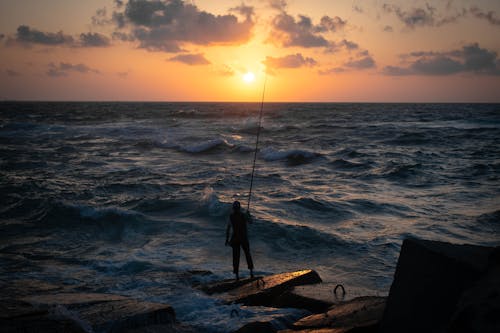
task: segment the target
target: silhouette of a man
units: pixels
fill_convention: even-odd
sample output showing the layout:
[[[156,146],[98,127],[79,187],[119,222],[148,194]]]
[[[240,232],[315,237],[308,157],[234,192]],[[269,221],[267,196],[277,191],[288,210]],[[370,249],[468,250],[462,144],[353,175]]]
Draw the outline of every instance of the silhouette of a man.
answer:
[[[240,202],[236,201],[232,204],[233,211],[230,215],[230,220],[227,226],[226,235],[226,240],[225,244],[226,246],[230,245],[232,247],[233,259],[233,271],[237,280],[239,280],[240,247],[242,248],[245,254],[247,264],[250,271],[250,275],[253,279],[253,267],[254,269],[252,258],[250,252],[247,230],[247,223],[252,223],[251,218],[249,214],[246,215],[241,212],[241,207]],[[233,230],[230,240],[229,238],[231,229]]]

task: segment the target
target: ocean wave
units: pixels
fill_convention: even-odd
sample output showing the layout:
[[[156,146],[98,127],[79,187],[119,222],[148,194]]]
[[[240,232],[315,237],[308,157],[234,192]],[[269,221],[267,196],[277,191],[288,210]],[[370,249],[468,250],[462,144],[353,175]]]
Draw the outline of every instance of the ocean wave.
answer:
[[[218,138],[201,143],[185,146],[180,147],[180,150],[190,153],[204,153],[212,151],[216,149],[233,148],[234,146],[224,139],[220,138]]]
[[[400,164],[392,161],[387,166],[377,169],[369,175],[382,178],[385,178],[389,180],[403,180],[415,176],[419,174],[422,167],[422,163],[408,164]]]
[[[483,214],[477,217],[477,221],[481,224],[489,225],[493,226],[500,227],[500,210],[496,210],[496,211],[488,213]]]
[[[391,145],[424,145],[432,142],[433,141],[433,137],[429,135],[429,133],[425,132],[427,133],[405,133],[400,135],[393,139],[389,140],[383,141],[383,143]]]
[[[272,161],[285,160],[292,165],[296,165],[308,163],[317,158],[323,156],[320,153],[297,149],[287,150],[278,150],[268,147],[261,150],[261,154],[264,160],[268,161]]]
[[[372,200],[364,199],[352,199],[348,201],[348,204],[354,212],[361,214],[371,215],[376,214],[383,214],[396,215],[402,217],[408,217],[407,213],[411,211],[409,207],[402,205],[388,203],[378,202]]]
[[[351,162],[344,159],[337,159],[333,161],[332,160],[331,165],[336,169],[344,170],[357,169],[365,169],[370,168],[370,165],[366,163]]]

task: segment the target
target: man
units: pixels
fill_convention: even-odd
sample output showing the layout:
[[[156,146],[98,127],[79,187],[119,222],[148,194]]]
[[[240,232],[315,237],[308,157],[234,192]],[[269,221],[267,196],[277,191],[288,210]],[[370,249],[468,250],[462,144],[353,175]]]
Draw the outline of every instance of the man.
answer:
[[[230,220],[227,226],[226,235],[226,239],[225,246],[231,245],[233,256],[233,271],[237,280],[239,280],[239,270],[240,250],[240,246],[244,251],[250,275],[253,279],[253,261],[250,252],[247,231],[247,223],[252,223],[249,212],[245,216],[241,211],[241,202],[235,201],[232,206],[234,210],[230,216]],[[230,231],[231,227],[233,231],[230,241],[229,239]]]

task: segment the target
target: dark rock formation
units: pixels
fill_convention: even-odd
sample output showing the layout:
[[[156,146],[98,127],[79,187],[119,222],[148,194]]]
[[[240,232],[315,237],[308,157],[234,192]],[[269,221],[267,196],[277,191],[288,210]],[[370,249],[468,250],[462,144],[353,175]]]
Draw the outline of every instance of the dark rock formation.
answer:
[[[167,305],[140,301],[116,295],[104,294],[90,294],[64,293],[66,294],[39,295],[4,303],[2,309],[1,326],[7,332],[87,332],[91,330],[97,332],[124,332],[131,329],[145,327],[152,325],[161,325],[173,327],[175,323],[175,314],[173,308]],[[175,331],[163,330],[170,333]]]
[[[385,312],[381,324],[381,331],[385,333],[400,332],[445,332],[464,291],[473,287],[485,273],[488,267],[488,259],[494,248],[468,245],[455,245],[441,242],[406,239],[403,243],[394,278],[390,291]],[[468,315],[464,313],[462,317]]]
[[[301,271],[291,272],[278,274],[264,277],[243,285],[224,294],[222,296],[227,303],[242,303],[246,305],[263,306],[288,306],[281,301],[278,304],[277,300],[281,295],[295,286],[309,284],[313,284],[321,282],[321,279],[315,271],[311,270],[303,270]]]
[[[236,333],[257,333],[255,332],[262,333],[276,333],[277,331],[270,322],[253,322],[245,325],[236,331],[233,332]]]
[[[449,333],[460,333],[464,332],[473,333],[495,333],[500,332],[500,247],[497,247],[491,254],[489,259],[488,269],[484,276],[474,284],[474,286],[463,293],[459,301],[448,329]]]
[[[198,288],[206,293],[210,295],[217,293],[222,293],[230,291],[249,283],[262,279],[262,277],[256,277],[252,278],[246,278],[238,280],[233,279],[229,279],[212,283],[199,286]]]
[[[337,329],[334,332],[365,331],[377,331],[379,323],[382,317],[386,301],[386,297],[367,296],[358,298],[332,306],[326,313],[312,315],[301,319],[293,325],[293,330],[299,330],[327,328]]]

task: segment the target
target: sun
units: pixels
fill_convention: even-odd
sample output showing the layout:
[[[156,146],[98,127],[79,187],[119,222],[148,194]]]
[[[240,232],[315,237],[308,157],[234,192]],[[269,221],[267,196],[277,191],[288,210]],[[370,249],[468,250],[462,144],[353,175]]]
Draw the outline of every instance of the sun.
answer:
[[[252,72],[248,72],[243,75],[243,79],[246,83],[250,83],[254,81],[255,81],[255,74]]]

